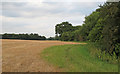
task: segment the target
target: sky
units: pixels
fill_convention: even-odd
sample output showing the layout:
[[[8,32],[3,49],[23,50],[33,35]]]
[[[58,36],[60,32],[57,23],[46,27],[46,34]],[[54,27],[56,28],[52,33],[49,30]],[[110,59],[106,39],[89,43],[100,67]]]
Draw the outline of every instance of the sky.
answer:
[[[1,11],[2,9],[2,14],[0,14],[0,17],[2,17],[2,33],[38,33],[39,35],[43,35],[47,37],[51,37],[55,36],[55,25],[60,23],[63,22],[67,21],[71,23],[72,23],[73,26],[82,25],[84,20],[85,20],[84,17],[87,16],[98,8],[98,5],[105,3],[103,2],[46,2],[48,1],[44,2],[44,1],[42,2],[2,2],[2,6]]]

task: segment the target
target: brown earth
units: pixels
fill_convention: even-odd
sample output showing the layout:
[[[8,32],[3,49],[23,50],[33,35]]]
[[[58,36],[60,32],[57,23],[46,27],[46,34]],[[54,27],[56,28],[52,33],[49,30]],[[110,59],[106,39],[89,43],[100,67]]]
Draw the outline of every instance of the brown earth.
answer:
[[[70,42],[54,41],[45,41],[29,40],[2,40],[2,71],[5,72],[59,72],[60,70],[60,69],[53,66],[44,61],[40,56],[41,51],[48,47],[54,46],[57,45],[72,44],[79,44],[77,43]]]

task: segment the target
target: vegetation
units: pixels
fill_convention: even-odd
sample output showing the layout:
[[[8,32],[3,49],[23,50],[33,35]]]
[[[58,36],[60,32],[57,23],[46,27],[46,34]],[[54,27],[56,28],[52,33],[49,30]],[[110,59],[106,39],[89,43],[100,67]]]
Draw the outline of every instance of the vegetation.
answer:
[[[55,37],[50,37],[45,40],[55,40]]]
[[[78,28],[82,26],[72,26],[72,24],[68,22],[63,22],[61,23],[56,25],[55,28],[56,35],[56,39],[63,40],[63,41],[67,41],[72,40],[67,38],[73,38],[71,37],[66,38],[67,36],[71,36],[69,34],[74,31],[78,29],[80,29]],[[67,39],[68,40],[66,40],[66,39]]]
[[[83,45],[78,44],[76,45],[67,45],[55,46],[48,48],[43,51],[41,55],[42,55],[43,59],[48,61],[49,63],[54,65],[61,69],[64,72],[118,72],[118,65],[116,64],[111,64],[104,61],[104,62],[98,59],[96,59],[97,57],[93,55],[93,53],[97,53],[93,50],[95,50],[94,46],[93,48],[92,45],[88,44],[83,44]],[[92,53],[93,56],[91,56]]]
[[[88,16],[85,17],[85,20],[82,26],[72,26],[72,24],[68,22],[63,22],[59,24],[56,24],[55,29],[56,35],[57,36],[48,38],[47,40],[53,40],[72,41],[89,41],[87,45],[73,45],[57,46],[46,49],[42,54],[45,59],[52,63],[56,65],[60,68],[62,68],[66,71],[98,71],[96,72],[105,71],[117,71],[117,65],[115,65],[117,62],[119,58],[120,54],[120,13],[120,2],[107,2],[103,5],[100,5],[98,9],[97,9]],[[40,36],[37,34],[3,34],[2,37],[4,39],[16,39],[35,40],[46,40],[46,37],[42,36]],[[100,59],[95,59],[98,58]]]
[[[30,40],[46,40],[46,37],[44,36],[40,36],[37,34],[32,34],[34,33],[28,34],[10,34],[4,33],[6,34],[2,34],[2,39],[17,39]]]
[[[103,6],[101,5],[100,4],[99,8],[88,16],[85,17],[85,20],[83,24],[75,29],[73,28],[76,26],[73,26],[67,22],[62,22],[62,23],[58,25],[57,23],[56,27],[56,31],[57,39],[64,41],[87,41],[94,42],[95,44],[95,45],[100,52],[99,52],[101,55],[102,58],[105,53],[106,57],[108,55],[111,57],[115,55],[117,60],[120,55],[120,21],[119,23],[120,19],[120,2],[106,2]],[[111,59],[107,58],[108,57],[105,58],[110,60]],[[62,31],[63,30],[65,31]],[[58,34],[60,35],[57,35]]]

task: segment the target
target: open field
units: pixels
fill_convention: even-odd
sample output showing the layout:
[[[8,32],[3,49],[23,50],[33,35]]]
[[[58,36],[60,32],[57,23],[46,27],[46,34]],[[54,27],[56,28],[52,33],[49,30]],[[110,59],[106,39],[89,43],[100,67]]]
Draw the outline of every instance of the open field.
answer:
[[[42,50],[43,51],[46,48],[57,45],[72,44],[81,44],[79,43],[68,42],[54,41],[45,41],[29,40],[2,40],[2,71],[5,72],[59,72],[60,70],[59,68],[52,66],[54,65],[49,64],[42,59],[41,58],[40,54]]]
[[[62,71],[67,72],[118,72],[118,65],[116,64],[111,64],[105,61],[103,61],[99,59],[95,56],[93,56],[90,52],[90,50],[94,50],[96,49],[92,47],[91,44],[87,43],[89,44],[81,45],[80,44],[74,45],[63,45],[50,47],[44,50],[41,55],[42,55],[43,59],[47,61],[55,66],[60,68]],[[94,53],[94,51],[91,52]]]

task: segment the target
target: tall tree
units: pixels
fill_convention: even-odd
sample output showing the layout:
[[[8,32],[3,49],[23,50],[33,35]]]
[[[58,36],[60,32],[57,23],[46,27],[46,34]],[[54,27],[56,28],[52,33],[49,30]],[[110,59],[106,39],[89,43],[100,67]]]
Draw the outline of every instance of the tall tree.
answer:
[[[58,23],[55,27],[55,30],[56,34],[61,36],[62,33],[70,31],[72,32],[74,29],[71,23],[67,22],[63,22],[59,24]]]

